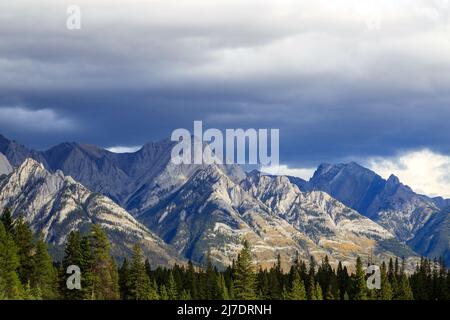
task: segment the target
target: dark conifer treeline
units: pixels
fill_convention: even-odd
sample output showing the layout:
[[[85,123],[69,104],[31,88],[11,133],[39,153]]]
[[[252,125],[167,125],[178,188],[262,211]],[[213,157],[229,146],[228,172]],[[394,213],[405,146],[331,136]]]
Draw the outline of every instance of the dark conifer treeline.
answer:
[[[153,268],[143,255],[139,245],[135,245],[131,259],[125,259],[118,268],[110,253],[110,244],[105,233],[99,226],[93,225],[89,234],[84,236],[77,232],[72,232],[67,239],[64,260],[56,265],[52,261],[42,237],[36,239],[27,225],[20,218],[13,222],[10,211],[6,209],[0,220],[0,299],[68,299],[85,300],[89,299],[108,300],[122,299],[127,300],[230,300],[234,299],[251,300],[255,299],[294,300],[450,300],[450,273],[441,262],[422,259],[413,274],[407,275],[402,264],[397,260],[381,264],[381,289],[368,290],[366,282],[367,276],[361,259],[357,259],[355,270],[352,274],[340,263],[334,271],[326,256],[320,263],[311,258],[307,263],[296,258],[288,274],[282,271],[280,260],[269,270],[256,270],[248,243],[244,243],[244,247],[233,265],[222,271],[217,270],[209,258],[207,265],[201,268],[189,263],[184,266],[176,265],[170,269],[161,267]],[[67,280],[70,275],[65,272],[69,266],[78,266],[81,271],[81,290],[68,290]]]

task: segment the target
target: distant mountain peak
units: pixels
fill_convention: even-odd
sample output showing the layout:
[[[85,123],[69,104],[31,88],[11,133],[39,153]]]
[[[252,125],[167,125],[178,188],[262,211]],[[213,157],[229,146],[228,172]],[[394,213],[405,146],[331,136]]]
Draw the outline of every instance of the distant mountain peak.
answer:
[[[400,181],[398,177],[393,174],[391,174],[388,179],[387,182],[387,183],[392,185],[396,185],[400,184]]]

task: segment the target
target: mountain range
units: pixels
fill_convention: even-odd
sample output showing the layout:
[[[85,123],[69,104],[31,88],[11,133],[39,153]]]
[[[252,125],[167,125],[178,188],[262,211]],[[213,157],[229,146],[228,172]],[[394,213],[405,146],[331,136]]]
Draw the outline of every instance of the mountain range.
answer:
[[[327,164],[320,165],[310,180],[306,181],[296,178],[290,179],[304,191],[319,190],[324,191],[339,201],[381,225],[394,234],[399,240],[407,243],[413,250],[422,255],[430,257],[443,257],[448,264],[450,260],[449,250],[450,244],[449,229],[444,227],[446,221],[448,222],[450,213],[449,200],[440,197],[432,198],[415,193],[410,187],[402,184],[396,176],[392,175],[386,180],[374,172],[353,162],[352,163],[335,165]]]
[[[188,259],[202,264],[209,253],[216,265],[226,266],[237,256],[243,237],[251,243],[258,264],[263,267],[272,265],[279,254],[287,267],[297,253],[306,260],[311,254],[319,259],[328,254],[333,264],[340,260],[350,265],[358,255],[377,260],[396,256],[417,257],[416,253],[430,257],[443,256],[450,264],[449,247],[449,201],[442,198],[431,198],[415,193],[393,176],[385,180],[375,173],[355,163],[332,165],[322,164],[309,181],[292,177],[264,175],[256,171],[246,173],[237,165],[175,165],[169,160],[173,143],[168,140],[147,144],[135,153],[116,154],[95,146],[76,143],[63,143],[45,151],[35,151],[0,135],[0,176],[0,209],[11,206],[15,215],[23,214],[36,231],[45,233],[47,241],[58,248],[69,231],[91,223],[101,223],[110,233],[116,256],[127,256],[132,241],[147,242],[147,254],[154,263],[163,264]],[[20,181],[22,174],[29,177]]]

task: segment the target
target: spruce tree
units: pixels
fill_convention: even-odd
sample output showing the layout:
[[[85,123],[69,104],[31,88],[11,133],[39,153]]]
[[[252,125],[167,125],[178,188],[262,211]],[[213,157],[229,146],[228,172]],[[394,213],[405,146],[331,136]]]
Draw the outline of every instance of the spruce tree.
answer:
[[[184,286],[189,292],[192,298],[193,299],[197,299],[199,298],[198,291],[198,286],[197,275],[195,271],[194,267],[191,261],[188,262]]]
[[[104,231],[97,225],[93,225],[90,234],[90,241],[92,253],[92,266],[91,268],[93,276],[93,299],[98,300],[113,300],[119,298],[118,278],[116,266],[114,261],[110,254],[110,246],[109,241]]]
[[[122,300],[129,300],[131,299],[130,294],[131,283],[130,274],[130,267],[127,258],[125,258],[119,270],[119,278],[120,296]]]
[[[31,281],[31,277],[33,273],[34,266],[34,262],[33,257],[35,247],[34,242],[34,237],[32,232],[28,226],[22,218],[23,217],[19,217],[15,222],[12,232],[15,243],[17,247],[17,255],[19,259],[19,263],[18,274],[20,279],[23,286],[25,286]]]
[[[129,282],[129,295],[131,299],[136,300],[149,300],[151,295],[152,288],[150,284],[150,280],[146,272],[144,258],[140,246],[136,244],[133,250],[133,256],[131,265],[130,269]]]
[[[186,290],[184,289],[181,294],[180,297],[180,299],[178,300],[184,301],[191,300],[191,298],[190,293]]]
[[[57,299],[57,272],[53,265],[53,263],[48,251],[46,243],[45,243],[42,234],[36,244],[36,252],[34,256],[34,266],[33,271],[31,276],[31,280],[32,288],[39,291],[42,298],[46,300],[51,299]]]
[[[400,274],[400,278],[398,286],[398,292],[396,296],[397,301],[398,300],[413,300],[413,294],[407,277],[405,273]]]
[[[11,210],[9,208],[5,208],[7,209],[4,209],[3,213],[0,218],[0,222],[3,223],[4,228],[6,233],[12,234],[14,226]]]
[[[299,275],[296,271],[293,276],[292,285],[290,290],[287,295],[287,299],[292,300],[306,300],[306,292],[304,284]]]
[[[310,276],[308,283],[308,300],[318,300],[316,288],[316,283],[314,277],[315,276]]]
[[[167,293],[169,301],[170,300],[177,300],[178,298],[178,292],[175,280],[172,272],[169,272],[169,276],[166,289],[167,289]]]
[[[41,300],[41,296],[39,290],[33,290],[31,287],[30,282],[28,282],[24,287],[22,293],[22,300]]]
[[[248,242],[244,240],[243,244],[243,248],[240,253],[236,262],[234,277],[234,293],[237,299],[248,300],[253,300],[257,298],[256,276],[255,276],[253,263],[252,258],[251,250]]]
[[[381,287],[378,298],[382,300],[390,300],[393,298],[393,294],[391,286],[388,278],[385,261],[383,262],[380,269]]]
[[[353,299],[356,300],[367,300],[367,290],[366,277],[365,279],[366,274],[363,268],[362,262],[360,258],[361,257],[358,257],[356,263],[356,269],[353,281],[354,287],[354,294]]]
[[[280,282],[279,270],[276,266],[275,268],[271,268],[267,275],[268,281],[268,285],[269,289],[267,294],[269,299],[274,300],[278,300],[282,298],[282,294],[283,288],[281,283]]]
[[[323,300],[323,295],[321,287],[318,282],[317,284],[316,282],[315,291],[316,293],[315,294],[316,300]]]
[[[158,286],[155,280],[153,282],[151,281],[149,294],[148,295],[148,299],[151,300],[158,300],[160,299],[158,291]]]
[[[0,287],[3,288],[3,294],[6,299],[20,299],[22,296],[22,286],[17,272],[19,265],[19,260],[17,256],[17,249],[11,234],[6,231],[3,223],[0,223]]]
[[[349,285],[348,287],[349,280],[349,276],[347,270],[347,268],[342,266],[342,264],[339,260],[336,276],[337,283],[339,294],[339,298],[344,301],[344,296],[347,291],[348,293]]]
[[[223,274],[220,274],[217,278],[217,286],[219,289],[219,295],[218,299],[221,300],[230,300],[230,297],[228,288],[224,279],[224,278]]]
[[[160,300],[169,300],[169,298],[166,287],[164,284],[162,284],[159,289],[159,292]]]
[[[216,300],[221,298],[220,295],[220,287],[218,287],[218,281],[216,271],[213,267],[209,252],[208,254],[207,261],[207,265],[205,277],[206,286],[205,291],[206,289],[206,296],[208,300]]]
[[[90,235],[82,236],[80,244],[81,252],[81,258],[80,265],[82,272],[82,291],[85,299],[94,300],[95,298],[95,288],[94,283],[95,279],[93,269],[94,259],[93,250],[91,244],[91,239]]]

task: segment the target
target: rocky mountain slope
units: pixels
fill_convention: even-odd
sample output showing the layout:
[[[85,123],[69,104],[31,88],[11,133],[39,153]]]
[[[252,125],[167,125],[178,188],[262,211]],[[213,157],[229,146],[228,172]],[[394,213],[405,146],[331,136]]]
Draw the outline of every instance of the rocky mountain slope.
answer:
[[[7,158],[1,153],[0,154],[0,176],[2,175],[6,175],[10,173],[12,171],[12,167],[9,162]]]
[[[416,193],[409,187],[401,183],[398,178],[392,175],[386,181],[374,172],[355,163],[334,165],[326,164],[320,165],[312,178],[306,184],[302,182],[301,187],[311,190],[321,190],[376,222],[394,234],[399,240],[417,244],[411,246],[420,254],[433,258],[434,254],[443,255],[446,250],[429,248],[417,245],[419,236],[425,234],[431,229],[425,226],[432,221],[436,221],[438,212],[449,202],[442,198],[431,198]],[[433,246],[434,242],[428,245]]]
[[[383,248],[383,242],[396,241],[393,235],[375,223],[341,204],[336,211],[330,207],[339,203],[325,193],[316,192],[305,195],[285,177],[272,180],[271,191],[249,179],[243,181],[239,184],[229,178],[225,172],[216,166],[210,166],[199,171],[179,190],[170,197],[141,215],[141,221],[155,231],[168,243],[174,247],[185,257],[199,262],[205,259],[209,249],[212,258],[224,265],[230,264],[240,249],[242,239],[246,239],[251,243],[259,265],[264,267],[273,265],[279,253],[285,268],[290,265],[297,252],[306,260],[311,254],[318,260],[328,254],[335,265],[338,260],[350,265],[358,255],[367,257],[372,254],[378,259],[394,256],[393,252]],[[278,189],[278,193],[270,193]],[[291,190],[282,190],[286,187]]]
[[[94,223],[103,226],[112,242],[112,251],[115,256],[120,257],[130,255],[133,243],[141,243],[144,250],[154,264],[166,264],[173,263],[175,259],[171,249],[159,238],[138,222],[127,212],[108,198],[102,195],[93,193],[69,176],[65,176],[60,170],[52,174],[46,170],[43,165],[32,159],[27,159],[10,174],[1,178],[0,183],[0,210],[10,208],[16,218],[20,215],[29,223],[31,228],[37,233],[43,233],[47,242],[53,246],[55,256],[60,255],[67,236],[72,230],[88,231],[90,225]]]
[[[267,176],[255,171],[248,175],[247,180],[242,183],[243,187],[255,197],[259,199],[270,208],[273,212],[287,221],[297,229],[303,232],[319,245],[329,248],[337,253],[345,248],[349,251],[361,251],[367,241],[377,242],[377,251],[382,251],[385,244],[390,243],[390,250],[394,251],[396,255],[410,256],[415,254],[403,244],[396,240],[394,235],[378,224],[346,206],[326,193],[321,191],[301,192],[295,184],[291,183],[288,177],[282,176]]]
[[[408,243],[415,251],[420,252],[429,257],[442,257],[448,267],[450,264],[450,207],[447,207],[432,216],[427,222],[424,227],[419,230],[413,239],[411,239]]]
[[[262,176],[256,172],[246,174],[239,166],[175,165],[169,159],[174,143],[168,140],[147,144],[135,153],[116,154],[95,146],[73,143],[64,143],[42,152],[30,150],[13,141],[0,136],[0,152],[4,152],[14,165],[21,159],[28,156],[41,161],[45,168],[56,174],[60,170],[91,190],[107,196],[160,236],[183,256],[196,261],[203,261],[208,248],[216,260],[227,264],[240,246],[239,240],[245,234],[252,239],[261,252],[260,261],[272,261],[279,251],[288,258],[297,250],[306,256],[315,251],[318,256],[332,253],[336,259],[349,260],[357,254],[381,254],[411,255],[411,251],[398,241],[407,242],[422,254],[438,252],[432,248],[425,249],[413,243],[427,223],[444,207],[448,200],[436,198],[432,199],[415,193],[393,176],[385,180],[373,172],[355,163],[334,165],[322,164],[310,181],[291,177],[278,177]],[[233,236],[210,238],[217,233],[222,234],[226,231]],[[299,241],[283,240],[288,235],[292,238],[294,234]],[[261,231],[260,225],[264,225],[270,236]],[[281,247],[292,247],[287,251]]]

